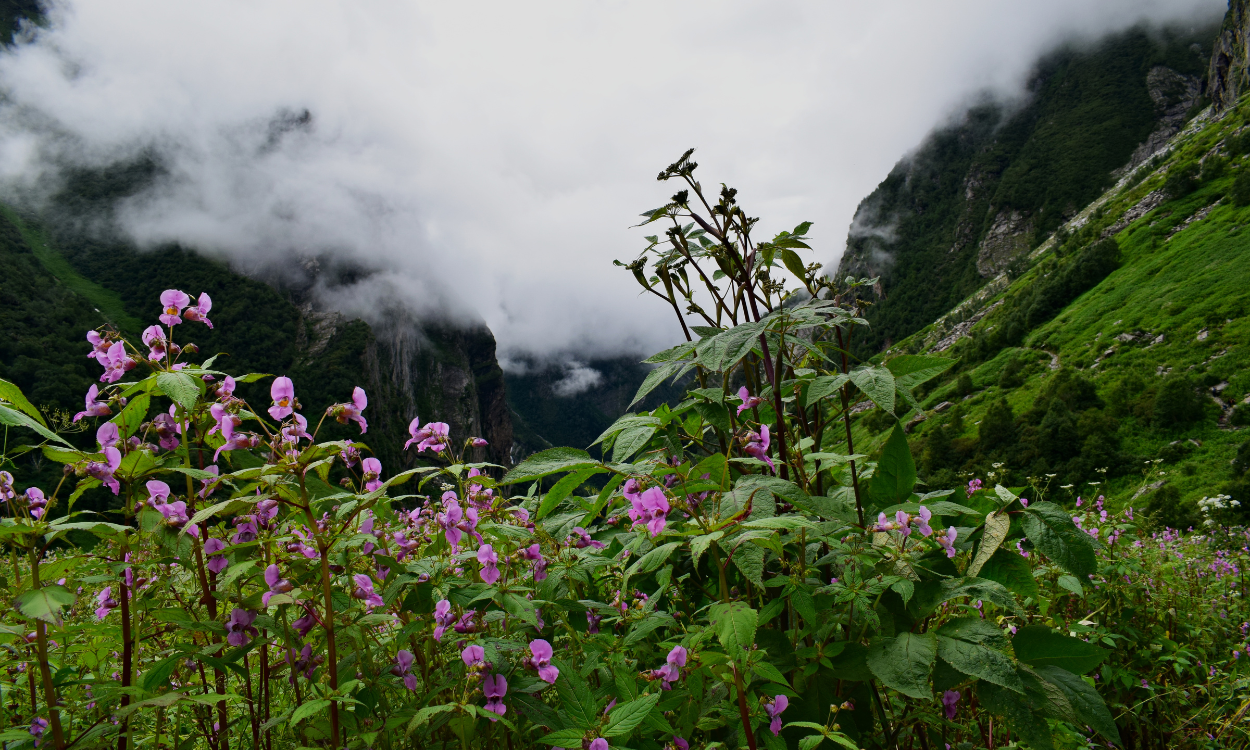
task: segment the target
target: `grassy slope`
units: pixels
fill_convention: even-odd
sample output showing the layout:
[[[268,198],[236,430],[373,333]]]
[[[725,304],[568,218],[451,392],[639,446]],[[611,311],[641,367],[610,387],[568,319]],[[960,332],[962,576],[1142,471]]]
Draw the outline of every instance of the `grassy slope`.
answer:
[[[1225,176],[1209,181],[1189,196],[1160,206],[1116,235],[1123,256],[1120,268],[1028,335],[1023,347],[1004,350],[988,361],[965,367],[977,391],[962,401],[953,377],[927,397],[926,409],[946,400],[961,402],[965,412],[963,438],[974,439],[988,404],[1004,396],[1018,416],[1032,405],[1055,372],[1050,369],[1051,353],[1092,379],[1104,398],[1118,386],[1132,388],[1145,373],[1144,388],[1156,388],[1159,368],[1187,374],[1202,387],[1227,382],[1223,397],[1239,403],[1250,391],[1250,318],[1245,317],[1250,300],[1249,208],[1235,208],[1227,197],[1206,216],[1169,239],[1172,229],[1227,193],[1238,170],[1250,167],[1237,158]],[[1160,476],[1178,490],[1183,502],[1215,494],[1228,477],[1229,464],[1246,435],[1243,430],[1219,426],[1220,409],[1211,401],[1201,422],[1179,430],[1149,423],[1143,415],[1130,414],[1119,417],[1118,434],[1121,449],[1144,464],[1171,443],[1181,441],[1183,456],[1173,450]],[[1162,186],[1166,172],[1200,159],[1248,119],[1240,110],[1177,140],[1169,159],[1158,170],[1137,185],[1112,196],[1096,214],[1087,233],[1094,238],[1149,192]],[[1140,473],[1130,467],[1098,490],[1123,503],[1144,483]],[[986,304],[1017,294],[1053,269],[1053,262],[1043,255],[1031,270]],[[1014,356],[1026,360],[1023,385],[1011,389],[997,386],[1002,367]],[[933,417],[914,431],[919,443],[944,420]],[[919,350],[927,329],[899,344],[896,350]],[[992,329],[1000,316],[992,313],[974,328],[974,335]],[[1140,331],[1150,333],[1129,344],[1117,341],[1114,336]],[[1096,359],[1112,347],[1116,351],[1095,366]],[[1197,338],[1201,330],[1207,330],[1205,341]],[[1089,486],[1072,489],[1088,494]],[[1162,343],[1150,343],[1162,333]]]

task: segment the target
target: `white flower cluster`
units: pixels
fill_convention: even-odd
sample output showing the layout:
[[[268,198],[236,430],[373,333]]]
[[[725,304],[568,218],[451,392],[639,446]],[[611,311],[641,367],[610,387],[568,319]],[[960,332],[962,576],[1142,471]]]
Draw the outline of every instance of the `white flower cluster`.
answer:
[[[1227,509],[1240,507],[1240,502],[1231,498],[1231,496],[1220,494],[1213,497],[1205,497],[1198,501],[1197,506],[1205,518],[1204,524],[1208,526],[1213,526],[1217,522],[1211,517],[1214,512]]]

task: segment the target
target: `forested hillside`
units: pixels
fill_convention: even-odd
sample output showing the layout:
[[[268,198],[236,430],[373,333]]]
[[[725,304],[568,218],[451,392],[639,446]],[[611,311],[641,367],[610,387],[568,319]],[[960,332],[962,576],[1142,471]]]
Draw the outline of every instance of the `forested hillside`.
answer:
[[[1020,257],[1014,273],[968,299],[950,314],[895,345],[884,355],[887,359],[899,353],[943,352],[959,361],[926,395],[923,414],[911,414],[912,446],[923,476],[936,487],[976,477],[1043,486],[1074,497],[1101,494],[1149,511],[1159,523],[1179,527],[1202,524],[1206,519],[1198,501],[1222,493],[1250,508],[1250,447],[1243,428],[1250,423],[1250,319],[1250,257],[1245,226],[1250,223],[1250,136],[1246,103],[1220,111],[1210,108],[1200,114],[1154,158],[1136,168],[1031,253]],[[860,421],[869,434],[884,428],[872,420]]]
[[[931,322],[1000,273],[1015,271],[1012,261],[1037,244],[1117,180],[1118,170],[1145,160],[1197,110],[1215,28],[1184,30],[1136,29],[1104,39],[1091,47],[1069,45],[1038,62],[1024,101],[1005,103],[992,99],[966,110],[952,125],[938,129],[915,152],[903,159],[857,209],[840,272],[863,276],[881,276],[883,296],[867,312],[873,328],[859,343],[859,352],[869,355]]]

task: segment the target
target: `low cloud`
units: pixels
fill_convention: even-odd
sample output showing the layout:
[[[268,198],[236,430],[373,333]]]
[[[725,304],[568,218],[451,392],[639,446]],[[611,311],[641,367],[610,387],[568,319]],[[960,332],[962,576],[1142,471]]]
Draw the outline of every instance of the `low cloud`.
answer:
[[[1223,0],[1143,0],[833,4],[724,2],[363,4],[344,0],[235,0],[209,4],[127,0],[54,1],[49,24],[0,57],[0,182],[9,197],[33,200],[55,189],[66,166],[96,166],[151,156],[163,170],[150,186],[117,206],[117,226],[143,246],[177,240],[255,271],[327,255],[375,272],[354,288],[322,289],[323,300],[353,314],[378,317],[388,305],[486,322],[496,334],[504,357],[591,357],[659,350],[681,335],[669,309],[640,295],[631,277],[610,262],[635,257],[646,241],[630,224],[672,192],[653,176],[689,146],[698,146],[704,184],[731,183],[766,233],[813,220],[817,261],[835,264],[857,204],[928,131],[978,90],[1019,91],[1034,59],[1061,40],[1118,30],[1145,20],[1206,22],[1224,10]],[[889,237],[889,216],[865,230]]]
[[[600,372],[581,363],[572,362],[565,365],[566,370],[564,376],[551,387],[556,396],[569,397],[577,395],[599,385],[604,378]]]

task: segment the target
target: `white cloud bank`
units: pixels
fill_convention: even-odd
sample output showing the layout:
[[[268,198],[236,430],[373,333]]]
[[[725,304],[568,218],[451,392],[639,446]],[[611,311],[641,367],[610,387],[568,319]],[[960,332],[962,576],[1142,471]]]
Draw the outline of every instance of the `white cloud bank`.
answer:
[[[1204,23],[1224,11],[1223,0],[968,0],[891,2],[508,2],[402,3],[371,0],[226,0],[198,4],[161,0],[78,0],[54,4],[51,25],[0,60],[0,179],[13,191],[48,178],[52,163],[100,164],[150,148],[171,170],[155,189],[126,203],[124,229],[144,245],[173,239],[249,264],[276,263],[295,254],[335,253],[381,271],[362,288],[342,291],[331,301],[350,311],[367,311],[375,298],[399,299],[419,312],[447,306],[482,317],[500,341],[502,355],[592,355],[659,350],[680,334],[668,309],[639,295],[633,279],[610,260],[634,258],[643,245],[636,214],[664,202],[673,190],[654,175],[688,147],[696,145],[704,183],[730,182],[766,233],[812,219],[819,261],[836,264],[856,205],[929,130],[979,89],[1017,90],[1036,56],[1068,36],[1091,37],[1143,21]],[[306,109],[312,121],[275,135],[274,118],[295,118]]]

